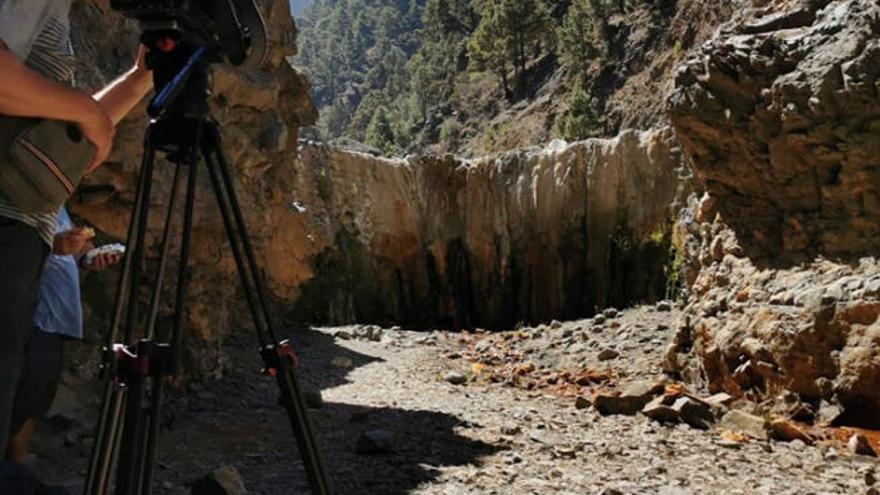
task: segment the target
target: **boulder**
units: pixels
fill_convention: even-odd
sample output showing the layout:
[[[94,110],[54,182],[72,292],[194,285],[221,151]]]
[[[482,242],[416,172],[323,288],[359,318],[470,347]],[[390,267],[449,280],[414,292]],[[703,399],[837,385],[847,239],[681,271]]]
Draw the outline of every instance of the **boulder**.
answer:
[[[714,207],[735,230],[747,251],[754,255],[788,256],[808,252],[845,256],[875,253],[880,247],[880,172],[875,165],[880,146],[876,135],[880,127],[880,98],[877,91],[880,49],[880,6],[874,0],[841,0],[829,2],[783,2],[774,11],[758,10],[720,31],[676,76],[676,88],[668,103],[670,117],[696,176],[714,200]]]
[[[633,383],[628,386],[620,393],[608,392],[603,392],[596,395],[593,399],[593,405],[598,412],[603,415],[612,415],[616,414],[625,415],[634,415],[640,411],[658,394],[663,393],[663,385],[658,383],[646,380]]]
[[[706,380],[709,389],[736,397],[789,388],[807,402],[837,404],[858,416],[880,409],[880,299],[874,288],[880,286],[880,265],[876,258],[880,243],[880,170],[876,165],[880,147],[877,131],[880,127],[880,4],[871,0],[840,0],[816,2],[776,2],[745,11],[723,29],[680,69],[668,105],[669,115],[703,196],[690,199],[674,232],[683,255],[682,272],[690,295],[685,311],[690,342],[675,343],[666,353],[665,370],[690,380]],[[819,414],[822,421],[838,414]]]

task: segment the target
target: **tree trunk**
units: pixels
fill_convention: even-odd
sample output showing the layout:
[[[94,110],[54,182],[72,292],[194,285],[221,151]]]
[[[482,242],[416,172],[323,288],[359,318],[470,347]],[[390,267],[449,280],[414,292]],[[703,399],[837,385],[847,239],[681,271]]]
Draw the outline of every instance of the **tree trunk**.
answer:
[[[510,92],[506,69],[502,68],[499,73],[501,77],[502,81],[502,87],[504,92],[505,98],[510,99],[511,97],[511,92]]]

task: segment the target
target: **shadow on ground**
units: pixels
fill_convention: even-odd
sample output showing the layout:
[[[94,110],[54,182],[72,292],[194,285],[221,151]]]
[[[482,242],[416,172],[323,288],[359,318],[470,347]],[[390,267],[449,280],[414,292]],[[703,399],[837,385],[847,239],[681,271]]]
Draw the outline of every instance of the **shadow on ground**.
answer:
[[[259,376],[260,361],[249,336],[232,337],[224,347],[233,361],[224,379],[209,383],[197,393],[171,395],[165,409],[165,428],[161,433],[159,459],[154,494],[186,494],[193,480],[218,467],[232,465],[239,470],[250,493],[265,495],[285,495],[310,492],[286,415],[277,404],[277,388],[272,380]],[[311,411],[337,495],[373,494],[390,495],[410,493],[420,485],[435,480],[444,466],[479,465],[480,459],[502,448],[461,436],[454,431],[464,423],[456,416],[435,411],[407,410],[387,406],[369,407],[340,403],[329,403]],[[298,332],[294,340],[301,364],[302,381],[308,386],[323,389],[348,383],[351,370],[382,360],[339,347],[331,336],[317,332]],[[48,453],[39,467],[45,479],[78,490],[90,444],[85,440]],[[354,453],[359,434],[374,429],[382,429],[394,433],[393,450],[386,454],[364,455]],[[354,367],[347,369],[335,368],[329,364],[334,357],[348,357]]]

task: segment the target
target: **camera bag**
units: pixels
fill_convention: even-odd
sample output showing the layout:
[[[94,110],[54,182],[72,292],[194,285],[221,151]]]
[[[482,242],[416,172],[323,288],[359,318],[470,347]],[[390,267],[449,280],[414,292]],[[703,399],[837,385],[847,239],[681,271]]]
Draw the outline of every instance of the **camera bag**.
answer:
[[[95,153],[95,149],[74,124],[60,121],[30,118],[0,116],[0,196],[12,205],[28,213],[54,213],[63,205],[76,189]]]

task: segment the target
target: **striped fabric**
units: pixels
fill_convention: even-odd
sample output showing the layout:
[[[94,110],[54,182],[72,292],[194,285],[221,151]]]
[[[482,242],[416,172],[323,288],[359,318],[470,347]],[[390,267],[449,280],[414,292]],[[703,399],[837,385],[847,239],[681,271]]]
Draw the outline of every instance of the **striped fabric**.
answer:
[[[67,18],[49,17],[37,36],[25,63],[30,68],[49,78],[72,86],[74,82],[74,55],[69,34],[69,23]],[[0,199],[0,216],[20,221],[37,229],[42,239],[52,247],[57,214],[32,214],[23,212],[15,207]]]

